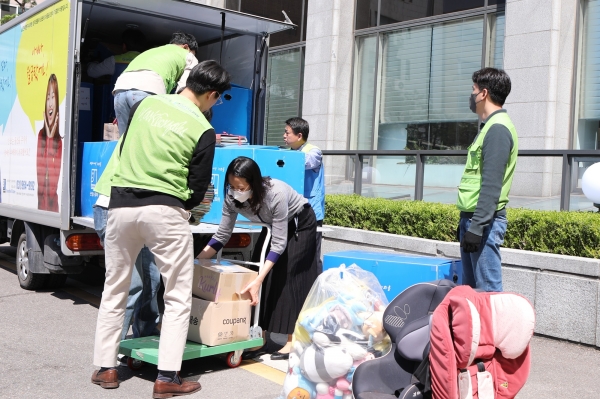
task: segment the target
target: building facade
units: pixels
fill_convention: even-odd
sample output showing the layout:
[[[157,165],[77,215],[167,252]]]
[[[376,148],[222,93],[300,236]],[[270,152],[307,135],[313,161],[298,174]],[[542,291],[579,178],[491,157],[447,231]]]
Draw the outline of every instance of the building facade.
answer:
[[[270,42],[268,90],[265,144],[282,145],[283,122],[289,117],[298,115],[308,120],[311,126],[310,141],[327,150],[353,149],[374,150],[428,149],[440,151],[440,155],[426,158],[424,199],[453,202],[465,158],[444,156],[443,150],[466,149],[478,132],[478,121],[467,105],[474,71],[486,66],[503,68],[512,79],[512,89],[505,106],[518,130],[520,149],[598,149],[600,120],[600,0],[225,0],[213,0],[212,5],[283,20],[282,9],[299,28],[294,32],[273,35]],[[414,185],[415,161],[410,157],[365,157],[363,169],[363,195],[404,198]],[[514,205],[524,204],[519,198],[554,198],[560,194],[562,160],[558,158],[520,158],[511,194],[515,198]],[[353,159],[341,157],[326,157],[328,192],[347,192],[354,172]],[[580,193],[580,179],[591,159],[575,159],[571,189],[574,195]],[[540,205],[541,209],[559,209],[556,201]],[[583,209],[590,205],[572,200],[572,209]]]

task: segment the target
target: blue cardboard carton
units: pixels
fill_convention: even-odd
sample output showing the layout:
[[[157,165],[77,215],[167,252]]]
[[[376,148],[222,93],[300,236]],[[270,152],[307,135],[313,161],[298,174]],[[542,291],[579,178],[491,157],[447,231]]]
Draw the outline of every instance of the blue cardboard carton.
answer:
[[[374,273],[378,279],[387,298],[390,302],[405,289],[417,283],[442,279],[448,279],[460,284],[462,280],[462,264],[460,260],[435,257],[417,256],[391,253],[360,251],[340,251],[323,255],[323,270],[334,268],[344,264],[348,266],[355,264],[363,269]]]
[[[252,91],[244,87],[232,84],[232,88],[224,92],[222,97],[231,96],[230,100],[225,100],[218,106],[212,107],[213,114],[211,124],[217,134],[226,133],[245,137],[250,142],[251,128],[252,102]]]
[[[219,224],[221,219],[224,196],[223,192],[225,180],[225,173],[230,162],[239,156],[244,156],[255,160],[259,166],[263,176],[268,176],[272,178],[284,181],[302,195],[304,191],[304,170],[305,157],[304,153],[297,151],[283,150],[276,147],[246,145],[242,146],[237,146],[217,147],[214,156],[212,182],[215,188],[213,203],[210,210],[202,219],[202,223],[208,223]],[[248,220],[240,216],[238,220]]]
[[[81,216],[88,217],[93,217],[93,206],[96,202],[98,195],[94,190],[96,184],[104,170],[116,146],[117,141],[109,141],[105,142],[83,142],[81,174],[80,181],[80,206]]]
[[[222,216],[223,192],[226,170],[230,162],[238,156],[244,156],[254,159],[259,165],[262,175],[284,181],[302,195],[304,190],[304,170],[305,154],[299,151],[282,150],[276,147],[244,145],[242,146],[216,147],[213,164],[212,183],[215,188],[213,203],[209,212],[203,218],[201,222],[219,224]],[[105,168],[116,146],[117,141],[109,141],[105,142],[87,142],[83,143],[82,157],[80,202],[81,216],[88,217],[93,217],[93,206],[97,199],[98,195],[94,190],[95,185]],[[240,220],[247,220],[241,217]]]

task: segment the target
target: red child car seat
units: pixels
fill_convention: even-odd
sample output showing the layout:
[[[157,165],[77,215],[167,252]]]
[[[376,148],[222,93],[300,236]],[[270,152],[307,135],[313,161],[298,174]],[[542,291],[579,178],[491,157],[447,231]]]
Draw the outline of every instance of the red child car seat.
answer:
[[[433,313],[430,338],[430,355],[431,390],[433,399],[513,399],[525,383],[530,372],[530,358],[529,343],[534,331],[535,319],[534,310],[527,299],[517,294],[476,292],[470,286],[460,286],[451,290]]]

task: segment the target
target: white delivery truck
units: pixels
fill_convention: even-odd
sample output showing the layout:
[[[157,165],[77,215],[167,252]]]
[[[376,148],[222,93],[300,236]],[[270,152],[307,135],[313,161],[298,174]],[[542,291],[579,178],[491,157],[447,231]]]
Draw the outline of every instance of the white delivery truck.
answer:
[[[87,78],[82,64],[99,42],[120,46],[122,32],[126,29],[141,29],[151,47],[168,43],[173,32],[181,31],[195,35],[199,46],[196,55],[199,60],[216,59],[231,73],[236,87],[246,93],[247,140],[254,144],[262,142],[264,121],[266,71],[269,34],[292,28],[293,24],[203,5],[193,0],[49,0],[0,27],[0,243],[8,242],[17,248],[16,266],[20,285],[25,289],[56,288],[63,284],[68,274],[81,272],[87,263],[104,254],[93,228],[93,218],[81,213],[82,180],[91,177],[81,175],[83,142],[103,141],[102,129],[112,104],[110,83]],[[200,225],[191,230],[198,233],[211,234],[215,227]],[[243,235],[232,241],[232,246],[247,246],[251,243]]]

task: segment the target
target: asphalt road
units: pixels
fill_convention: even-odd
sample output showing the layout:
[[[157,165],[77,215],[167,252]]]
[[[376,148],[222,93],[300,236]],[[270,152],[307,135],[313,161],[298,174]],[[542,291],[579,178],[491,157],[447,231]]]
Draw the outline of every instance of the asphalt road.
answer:
[[[14,269],[14,251],[5,246],[0,246],[0,398],[30,399],[71,398],[151,398],[153,384],[157,374],[156,366],[147,365],[136,373],[123,366],[118,369],[121,382],[119,389],[105,390],[91,383],[90,378],[95,368],[92,364],[93,345],[99,297],[97,274],[91,273],[77,280],[69,279],[64,289],[56,291],[27,291],[20,288]],[[223,360],[216,357],[208,357],[184,362],[181,375],[186,379],[201,381],[202,390],[189,398],[235,398],[270,399],[278,396],[284,376],[282,372],[253,361],[244,362],[239,368],[231,369],[226,366]]]
[[[102,287],[102,269],[90,269],[84,274],[68,280],[64,288],[56,291],[25,291],[19,287],[14,268],[14,249],[0,244],[0,398],[36,399],[43,398],[150,398],[157,367],[149,365],[134,373],[124,366],[119,369],[121,387],[115,390],[105,390],[91,383],[93,342],[99,299]],[[563,397],[582,399],[598,399],[600,395],[600,349],[536,336],[531,342],[532,356],[531,373],[527,384],[519,394],[517,399],[539,399]],[[269,366],[269,361],[259,363],[251,361],[245,362],[238,369],[228,369],[222,359],[212,357],[183,362],[182,375],[185,379],[199,380],[203,387],[201,391],[189,398],[216,398],[272,399],[279,395],[284,376],[283,372]],[[276,362],[275,367],[283,369],[281,362]]]

